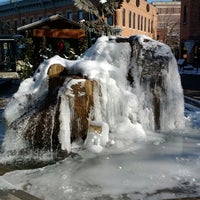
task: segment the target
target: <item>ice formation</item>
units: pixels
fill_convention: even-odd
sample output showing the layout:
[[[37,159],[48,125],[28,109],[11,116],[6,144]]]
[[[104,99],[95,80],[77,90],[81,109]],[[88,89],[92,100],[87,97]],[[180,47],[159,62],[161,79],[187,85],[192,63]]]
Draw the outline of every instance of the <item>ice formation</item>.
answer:
[[[139,35],[128,38],[111,38],[104,36],[98,39],[96,43],[79,59],[72,61],[56,56],[49,59],[40,64],[33,77],[25,80],[21,84],[18,91],[13,96],[11,100],[5,109],[4,116],[7,126],[7,130],[3,146],[5,151],[9,151],[26,148],[27,142],[23,132],[31,121],[35,115],[34,120],[42,121],[42,132],[36,134],[45,136],[48,131],[47,143],[51,145],[56,142],[54,141],[56,129],[58,131],[57,140],[62,150],[71,151],[71,143],[81,138],[76,138],[76,131],[72,132],[72,122],[71,117],[75,115],[72,108],[77,98],[84,96],[86,92],[80,88],[84,88],[87,83],[91,89],[88,99],[92,90],[92,101],[90,98],[91,107],[89,108],[88,119],[84,119],[88,125],[84,141],[85,146],[93,151],[98,152],[102,151],[106,146],[114,145],[121,148],[126,145],[130,145],[136,140],[143,140],[147,138],[149,133],[151,133],[158,129],[162,131],[170,131],[184,128],[184,106],[183,93],[175,59],[170,49],[167,45],[163,44],[145,36]],[[38,105],[42,104],[44,109],[47,102],[47,95],[52,91],[49,91],[50,78],[47,73],[51,66],[56,64],[66,68],[67,79],[64,74],[57,93],[53,98],[51,104],[48,108],[48,118],[42,118],[44,112],[40,112],[40,118],[37,118],[38,110]],[[73,92],[73,87],[77,86],[80,90],[75,95]],[[74,123],[81,124],[80,119],[77,117]],[[38,142],[38,146],[44,144]],[[59,119],[59,124],[56,123],[57,119]]]

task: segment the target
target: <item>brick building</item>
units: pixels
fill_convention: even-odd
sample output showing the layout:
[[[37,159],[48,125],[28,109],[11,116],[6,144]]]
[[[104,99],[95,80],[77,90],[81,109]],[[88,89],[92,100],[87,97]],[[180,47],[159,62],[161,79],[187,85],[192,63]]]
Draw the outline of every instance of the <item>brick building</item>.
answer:
[[[151,37],[155,39],[157,38],[157,10],[154,6],[150,4],[145,0],[127,0],[123,2],[122,6],[116,13],[116,22],[115,26],[121,29],[121,35],[124,36],[128,36],[138,34],[144,34]]]
[[[197,64],[200,62],[200,4],[199,0],[181,0],[181,19],[180,28],[181,32],[180,39],[181,40],[180,47],[180,58],[185,58],[188,63]]]
[[[62,16],[74,21],[79,21],[83,19],[88,20],[92,20],[94,16],[87,14],[82,11],[77,9],[74,5],[73,0],[23,0],[19,1],[13,0],[9,3],[0,6],[0,34],[12,34],[16,33],[18,27],[22,26],[52,15],[59,14]],[[129,36],[135,34],[144,34],[153,38],[156,39],[157,11],[155,7],[147,2],[147,0],[124,0],[121,8],[116,11],[115,16],[111,16],[107,18],[107,23],[112,26],[114,30],[118,33],[123,36]]]
[[[180,37],[180,24],[181,6],[181,2],[179,1],[165,2],[161,2],[157,1],[159,2],[153,2],[152,4],[156,7],[158,12],[157,27],[157,39],[167,44],[171,47],[174,52],[177,58],[178,56],[179,45]]]

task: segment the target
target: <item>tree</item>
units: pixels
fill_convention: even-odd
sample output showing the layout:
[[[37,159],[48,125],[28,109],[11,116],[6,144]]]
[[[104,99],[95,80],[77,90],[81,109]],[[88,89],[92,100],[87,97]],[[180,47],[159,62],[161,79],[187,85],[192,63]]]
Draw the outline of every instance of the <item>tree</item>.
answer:
[[[98,2],[93,3],[89,0],[74,0],[74,5],[81,10],[83,10],[88,13],[94,16],[96,20],[92,21],[86,21],[82,24],[86,31],[92,32],[97,34],[106,35],[109,33],[112,33],[111,27],[105,22],[105,18],[111,15],[112,16],[113,16],[116,10],[117,9],[118,9],[122,6],[123,0],[101,0]]]
[[[32,62],[33,64],[33,59],[34,47],[32,38],[29,37],[27,33],[26,35],[21,41],[23,48],[23,49],[20,56],[21,56],[21,62],[18,62],[19,67],[20,69],[19,73],[20,77],[22,80],[28,78],[32,76],[34,72]]]
[[[161,21],[159,24],[158,28],[161,38],[158,38],[164,43],[165,43],[171,47],[172,50],[176,55],[179,48],[180,36],[180,16],[177,15],[175,16],[171,14],[172,15],[164,15],[161,19],[161,15],[159,20]]]

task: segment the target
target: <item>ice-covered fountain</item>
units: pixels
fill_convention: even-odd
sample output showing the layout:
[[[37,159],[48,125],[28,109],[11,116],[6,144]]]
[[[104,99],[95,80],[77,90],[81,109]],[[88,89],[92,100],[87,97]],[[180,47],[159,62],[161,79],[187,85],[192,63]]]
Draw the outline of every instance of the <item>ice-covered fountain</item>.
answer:
[[[150,135],[157,130],[166,131],[184,128],[184,106],[183,93],[175,59],[169,47],[168,46],[144,36],[139,35],[128,38],[117,38],[101,37],[97,41],[83,56],[76,60],[72,61],[56,56],[49,59],[40,64],[33,77],[25,80],[21,84],[17,93],[15,93],[5,109],[4,116],[6,127],[6,133],[3,145],[3,152],[19,152],[26,149],[51,151],[53,152],[59,150],[70,152],[73,143],[78,142],[83,144],[83,147],[99,152],[110,146],[119,146],[123,143],[129,145],[135,140],[145,139]]]
[[[143,199],[147,200],[158,199],[173,199],[181,197],[200,197],[200,177],[199,173],[200,163],[200,109],[190,104],[184,103],[182,89],[176,61],[168,46],[144,36],[138,35],[128,38],[102,37],[81,57],[74,61],[69,60],[56,56],[41,63],[33,77],[23,81],[18,90],[12,97],[3,114],[6,127],[6,133],[3,144],[0,159],[0,164],[28,164],[29,170],[15,170],[0,176],[0,189],[21,189],[42,199],[50,200],[54,199],[63,200],[85,199],[90,200],[99,199]],[[42,162],[43,167],[34,168],[36,161]],[[60,158],[60,153],[64,153],[64,159],[58,161],[53,158]]]

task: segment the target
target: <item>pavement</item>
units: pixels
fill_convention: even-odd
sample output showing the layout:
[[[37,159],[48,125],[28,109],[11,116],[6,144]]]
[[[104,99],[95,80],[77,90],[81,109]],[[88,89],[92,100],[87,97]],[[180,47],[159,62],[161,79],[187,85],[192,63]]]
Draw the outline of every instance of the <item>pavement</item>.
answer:
[[[24,192],[25,191],[17,190],[0,190],[0,200],[42,200],[38,198],[29,194]]]

